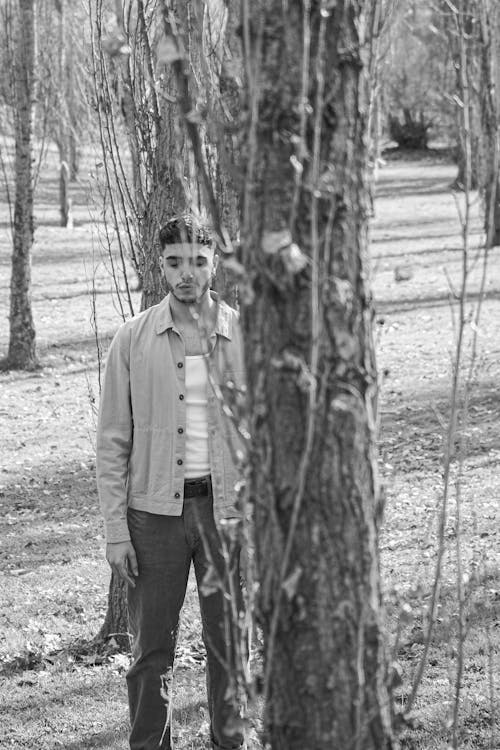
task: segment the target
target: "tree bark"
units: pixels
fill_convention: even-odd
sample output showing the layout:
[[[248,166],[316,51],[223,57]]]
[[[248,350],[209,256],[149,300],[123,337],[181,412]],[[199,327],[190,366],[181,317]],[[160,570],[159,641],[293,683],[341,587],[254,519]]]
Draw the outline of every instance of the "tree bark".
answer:
[[[56,5],[59,15],[59,38],[58,65],[59,69],[58,98],[59,105],[57,131],[57,144],[59,153],[60,165],[59,195],[60,217],[60,226],[68,228],[73,228],[71,201],[69,196],[70,166],[70,132],[69,111],[67,99],[68,89],[67,39],[68,31],[66,7],[66,0],[57,0]]]
[[[166,290],[159,266],[160,247],[158,241],[159,230],[165,221],[185,209],[186,199],[179,175],[183,170],[184,150],[184,139],[178,122],[179,108],[172,101],[177,91],[173,73],[163,64],[158,113],[154,113],[150,122],[151,130],[147,151],[141,155],[137,138],[144,124],[131,118],[140,118],[142,103],[133,101],[134,88],[128,70],[121,66],[127,95],[125,119],[132,159],[144,159],[144,171],[148,176],[147,184],[139,185],[140,171],[137,163],[133,175],[135,197],[138,203],[136,214],[140,216],[138,231],[142,241],[141,266],[138,270],[141,281],[141,311],[157,303],[165,296]],[[105,620],[97,638],[103,642],[112,636],[120,646],[128,647],[128,636],[117,639],[117,634],[128,633],[126,607],[126,589],[116,577],[112,576],[108,596],[108,607]],[[152,39],[147,37],[148,31],[138,18],[135,33],[128,41],[141,47],[150,47]],[[121,29],[125,35],[120,0],[116,0],[115,6]],[[181,21],[185,21],[186,8],[180,8]],[[159,19],[158,28],[162,26]],[[146,202],[141,198],[147,196]]]
[[[162,63],[163,74],[159,102],[159,116],[155,124],[154,147],[150,155],[151,188],[141,230],[144,249],[143,285],[141,303],[141,311],[159,302],[167,292],[159,267],[159,257],[160,249],[158,239],[159,230],[165,221],[175,215],[185,211],[188,204],[186,189],[192,188],[185,170],[188,157],[185,134],[180,121],[179,93],[171,63]],[[190,2],[175,2],[171,0],[169,5],[172,12],[178,20],[180,35],[187,34]],[[158,10],[158,28],[162,28],[161,15],[162,11]],[[190,48],[186,42],[185,49]]]
[[[500,245],[500,190],[499,167],[500,110],[498,92],[500,64],[498,60],[498,54],[500,50],[500,14],[496,6],[487,2],[471,8],[479,18],[478,29],[479,56],[478,87],[481,93],[479,104],[481,139],[481,188],[484,194],[484,227],[488,243],[494,246]]]
[[[74,226],[73,222],[72,201],[69,195],[70,167],[66,161],[62,161],[60,165],[59,190],[61,226],[70,229]]]
[[[264,636],[264,682],[267,738],[274,750],[351,748],[377,750],[393,747],[391,703],[382,633],[377,528],[380,511],[375,454],[375,419],[376,375],[372,335],[372,311],[367,283],[367,230],[366,145],[367,92],[363,6],[354,0],[329,3],[290,1],[284,14],[281,0],[249,3],[243,27],[248,88],[245,181],[242,240],[246,270],[251,284],[244,297],[254,300],[243,308],[248,376],[251,447],[247,492],[254,511],[256,556],[260,587],[258,613]]]
[[[170,72],[165,74],[162,90],[165,95],[161,112],[161,124],[158,131],[158,139],[151,157],[151,171],[153,178],[148,204],[145,210],[141,230],[144,253],[143,257],[141,311],[162,300],[167,291],[160,271],[159,260],[160,249],[158,239],[159,230],[166,220],[186,209],[186,200],[179,176],[184,158],[184,139],[176,122],[178,115],[178,105],[174,105],[169,101],[176,89]]]
[[[31,302],[31,253],[34,237],[32,166],[32,149],[34,101],[35,27],[35,0],[19,0],[15,48],[15,73],[14,77],[15,97],[15,196],[12,265],[10,292],[10,336],[7,362],[9,367],[19,369],[32,369],[38,365],[35,338],[35,330]]]
[[[95,639],[95,642],[108,646],[112,638],[115,641],[117,648],[123,650],[129,650],[130,642],[126,604],[126,587],[125,582],[118,577],[112,574],[108,592],[108,601],[105,619],[98,634]]]
[[[491,240],[492,246],[500,246],[500,181],[497,181],[496,192],[496,199],[494,203],[493,220],[494,229]]]
[[[137,129],[137,107],[134,98],[134,85],[130,65],[130,56],[124,56],[119,66],[120,74],[120,87],[121,109],[125,123],[130,154],[134,197],[138,214],[142,215],[145,208],[140,166],[141,157]],[[140,33],[137,23],[137,14],[133,15],[134,28],[125,30],[124,8],[121,0],[115,0],[115,11],[117,23],[124,40]]]
[[[240,221],[239,190],[234,178],[238,168],[239,157],[238,152],[237,125],[241,109],[241,84],[243,77],[241,47],[238,37],[238,30],[240,23],[240,12],[237,4],[229,4],[224,0],[197,0],[198,15],[203,20],[200,25],[199,51],[201,87],[198,86],[197,97],[203,97],[207,113],[206,122],[203,133],[206,142],[207,166],[216,197],[220,221],[229,235],[233,246],[239,242]],[[216,273],[215,287],[221,298],[234,307],[238,305],[237,288],[234,274],[224,264],[223,254]]]

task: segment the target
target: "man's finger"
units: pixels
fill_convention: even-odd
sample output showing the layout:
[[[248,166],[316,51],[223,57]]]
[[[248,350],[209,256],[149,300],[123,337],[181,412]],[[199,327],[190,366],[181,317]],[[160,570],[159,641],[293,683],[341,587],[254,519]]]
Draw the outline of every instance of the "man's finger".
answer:
[[[113,572],[117,577],[127,581],[130,585],[135,586],[135,582],[129,577],[126,562],[122,561],[116,562],[114,561],[110,563]]]
[[[139,573],[138,568],[137,558],[134,550],[133,549],[129,552],[128,556],[129,568],[133,576],[137,577]]]
[[[131,587],[135,588],[135,581],[133,577],[129,574],[127,567],[124,565],[119,568],[119,573],[123,580],[125,580]]]

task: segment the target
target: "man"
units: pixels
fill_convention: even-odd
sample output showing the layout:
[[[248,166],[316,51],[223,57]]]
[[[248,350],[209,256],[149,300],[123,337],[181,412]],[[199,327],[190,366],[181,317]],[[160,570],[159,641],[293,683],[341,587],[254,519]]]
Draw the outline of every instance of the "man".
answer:
[[[131,723],[130,750],[171,750],[172,674],[179,617],[185,594],[190,566],[194,562],[207,657],[207,688],[212,748],[241,748],[243,735],[234,732],[238,716],[228,689],[233,646],[224,635],[225,588],[236,592],[238,609],[241,604],[237,553],[232,555],[230,569],[222,557],[224,519],[237,518],[235,487],[238,477],[233,440],[237,433],[229,419],[227,396],[243,393],[242,341],[236,313],[210,290],[218,259],[208,233],[187,217],[170,220],[160,231],[161,268],[170,292],[164,300],[121,325],[110,347],[101,399],[97,441],[97,473],[100,501],[106,525],[106,557],[114,572],[127,580],[129,621],[133,639],[133,663],[127,675]],[[206,574],[215,584],[209,588],[201,585]]]

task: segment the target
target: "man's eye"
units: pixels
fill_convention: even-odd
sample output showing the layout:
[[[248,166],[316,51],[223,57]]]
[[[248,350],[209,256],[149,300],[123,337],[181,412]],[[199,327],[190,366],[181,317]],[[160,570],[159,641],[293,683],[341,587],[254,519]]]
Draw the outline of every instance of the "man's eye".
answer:
[[[171,259],[167,260],[167,265],[170,267],[177,267],[178,265],[178,261],[175,259]]]
[[[197,258],[196,260],[196,264],[198,267],[205,266],[207,262],[207,259],[205,258]]]

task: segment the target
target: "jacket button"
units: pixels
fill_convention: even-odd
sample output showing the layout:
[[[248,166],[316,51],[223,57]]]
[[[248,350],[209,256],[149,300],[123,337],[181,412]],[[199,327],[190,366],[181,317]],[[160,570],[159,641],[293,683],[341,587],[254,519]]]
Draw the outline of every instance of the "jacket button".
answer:
[[[179,499],[180,497],[180,493],[178,492],[176,492],[174,496],[175,499]]]
[[[182,459],[178,459],[177,462],[178,465],[182,465],[183,464],[183,460]]]
[[[182,362],[178,362],[177,366],[179,369],[183,368],[183,364]]]
[[[178,429],[178,433],[181,434],[183,434],[184,431],[182,427],[179,427]]]
[[[179,400],[182,400],[180,401],[184,400],[184,395],[182,394],[179,395]]]

